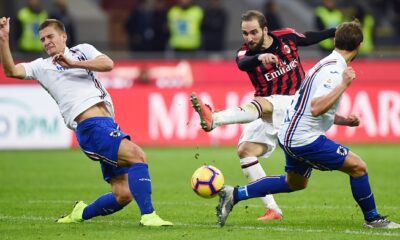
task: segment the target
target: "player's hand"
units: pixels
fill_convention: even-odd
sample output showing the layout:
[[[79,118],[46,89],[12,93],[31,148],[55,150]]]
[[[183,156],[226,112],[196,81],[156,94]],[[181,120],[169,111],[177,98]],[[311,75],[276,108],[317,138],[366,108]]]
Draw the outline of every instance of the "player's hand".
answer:
[[[75,62],[65,56],[63,53],[60,53],[53,56],[53,62],[54,64],[58,64],[65,68],[71,68],[75,65],[72,64]]]
[[[342,74],[343,82],[346,86],[349,86],[355,78],[356,76],[356,74],[353,68],[351,67],[347,67],[343,72]]]
[[[273,54],[269,53],[263,53],[265,54],[261,54],[258,56],[258,60],[262,62],[264,66],[265,65],[274,63],[278,63],[278,57]]]
[[[360,124],[360,120],[356,115],[352,114],[350,115],[346,118],[347,124],[348,122],[347,126],[354,127],[359,126]]]
[[[8,40],[10,27],[10,18],[9,18],[4,17],[0,18],[0,40]]]

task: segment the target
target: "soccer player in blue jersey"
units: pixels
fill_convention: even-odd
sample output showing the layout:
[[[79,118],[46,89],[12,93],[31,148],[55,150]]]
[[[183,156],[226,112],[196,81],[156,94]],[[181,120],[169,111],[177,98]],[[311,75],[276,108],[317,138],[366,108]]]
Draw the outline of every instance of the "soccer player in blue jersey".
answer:
[[[113,70],[113,61],[90,44],[81,44],[68,49],[66,45],[67,37],[64,26],[59,20],[49,19],[43,22],[39,28],[39,35],[45,50],[49,57],[44,59],[40,58],[33,61],[15,65],[12,56],[9,45],[10,18],[1,17],[0,22],[0,60],[5,73],[9,77],[24,79],[36,79],[53,98],[56,102],[67,126],[75,131],[79,145],[85,154],[91,159],[100,163],[104,179],[111,185],[111,192],[104,194],[88,205],[81,201],[77,202],[70,214],[57,220],[58,223],[68,223],[81,222],[102,215],[108,215],[119,211],[134,199],[139,207],[141,214],[140,224],[146,226],[171,226],[171,222],[165,221],[158,216],[153,207],[151,197],[151,185],[146,156],[142,149],[130,140],[130,136],[121,131],[114,119],[114,111],[111,98],[107,91],[97,79],[95,72],[103,72]]]
[[[364,216],[364,226],[370,228],[384,228],[389,229],[400,228],[400,224],[391,221],[379,214],[376,208],[374,197],[369,182],[366,163],[358,156],[345,147],[325,137],[325,132],[334,124],[343,125],[353,127],[358,126],[360,122],[356,115],[341,116],[336,113],[342,95],[355,78],[355,71],[347,65],[355,59],[363,39],[362,31],[358,21],[343,23],[337,27],[334,41],[336,47],[330,55],[323,59],[310,70],[296,95],[288,111],[278,135],[279,142],[285,153],[286,160],[285,175],[266,177],[249,185],[237,187],[225,186],[220,193],[220,199],[217,209],[217,220],[220,226],[224,226],[229,214],[236,203],[243,200],[277,193],[292,192],[306,188],[312,169],[324,171],[339,170],[349,175],[352,194],[355,200],[361,209]]]

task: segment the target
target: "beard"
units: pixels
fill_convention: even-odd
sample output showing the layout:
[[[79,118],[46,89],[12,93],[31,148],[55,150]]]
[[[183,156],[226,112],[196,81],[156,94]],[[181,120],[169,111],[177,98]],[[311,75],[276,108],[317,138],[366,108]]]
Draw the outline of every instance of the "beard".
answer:
[[[264,42],[264,33],[263,31],[261,38],[256,44],[255,47],[252,43],[252,45],[248,45],[250,49],[250,50],[255,51],[260,51]]]

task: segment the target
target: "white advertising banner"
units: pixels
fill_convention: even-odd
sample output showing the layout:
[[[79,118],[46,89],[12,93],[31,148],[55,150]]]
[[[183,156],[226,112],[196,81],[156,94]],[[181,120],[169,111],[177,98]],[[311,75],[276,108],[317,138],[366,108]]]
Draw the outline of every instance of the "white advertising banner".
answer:
[[[71,145],[72,131],[66,127],[58,108],[55,102],[45,90],[38,85],[0,85],[0,149],[38,149],[61,148],[69,148]]]

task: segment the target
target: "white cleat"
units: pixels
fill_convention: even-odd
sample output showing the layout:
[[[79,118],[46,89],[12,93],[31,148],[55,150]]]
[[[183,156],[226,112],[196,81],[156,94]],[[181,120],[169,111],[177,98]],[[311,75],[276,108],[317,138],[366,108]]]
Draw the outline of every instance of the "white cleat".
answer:
[[[219,195],[219,203],[217,207],[216,208],[217,222],[220,227],[224,226],[229,214],[232,210],[234,205],[233,195],[234,187],[226,185],[220,190]]]
[[[376,220],[370,221],[365,221],[364,226],[364,227],[369,228],[373,228],[390,229],[398,229],[400,228],[400,224],[394,222],[389,220],[384,216],[379,216]]]

